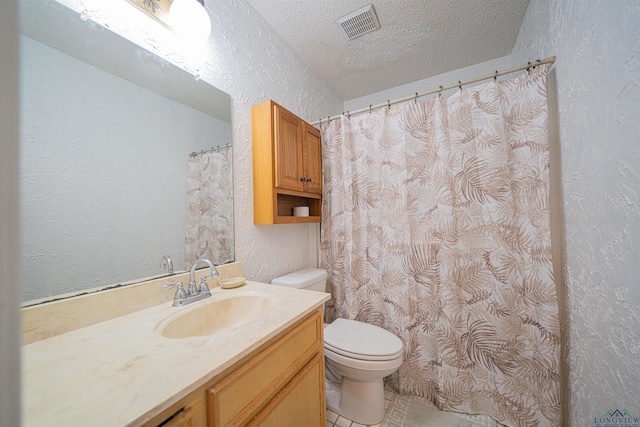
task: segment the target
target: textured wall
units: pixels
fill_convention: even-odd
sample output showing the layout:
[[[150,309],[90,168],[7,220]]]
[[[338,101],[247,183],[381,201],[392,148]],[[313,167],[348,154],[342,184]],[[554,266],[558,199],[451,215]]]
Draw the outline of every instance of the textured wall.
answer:
[[[230,94],[233,101],[234,141],[234,182],[236,233],[236,257],[243,262],[245,275],[254,279],[268,282],[275,276],[315,264],[318,259],[310,242],[316,239],[318,225],[270,225],[254,226],[253,221],[253,182],[251,156],[251,106],[271,98],[307,121],[339,111],[342,103],[310,71],[289,46],[284,43],[255,11],[242,0],[231,1],[207,3],[213,24],[212,37],[216,54],[212,60],[209,78],[212,84]]]
[[[563,198],[562,211],[564,218],[564,319],[565,347],[563,365],[568,378],[564,385],[565,425],[584,426],[593,425],[593,418],[612,408],[626,409],[635,416],[640,415],[640,255],[640,22],[640,1],[531,0],[512,54],[513,65],[557,54],[556,66],[561,182]]]
[[[314,244],[317,238],[319,225],[270,225],[254,226],[253,221],[253,202],[251,148],[251,106],[269,99],[273,100],[308,121],[340,111],[342,103],[315,76],[289,46],[284,43],[255,11],[242,0],[207,3],[213,24],[212,37],[216,54],[212,60],[210,80],[214,85],[230,94],[233,100],[234,126],[234,183],[236,230],[236,259],[243,261],[245,276],[267,282],[277,275],[314,265],[318,262]]]
[[[441,86],[446,86],[454,83],[458,81],[462,81],[491,73],[497,70],[503,70],[511,67],[511,56],[504,56],[495,59],[434,76],[361,97],[345,101],[343,111],[352,111],[391,100],[403,98],[413,93],[418,92],[430,91]],[[457,89],[452,89],[442,92],[442,97],[447,97],[454,93]],[[438,95],[430,95],[419,100],[425,100]],[[503,76],[502,79],[509,78],[509,76]]]

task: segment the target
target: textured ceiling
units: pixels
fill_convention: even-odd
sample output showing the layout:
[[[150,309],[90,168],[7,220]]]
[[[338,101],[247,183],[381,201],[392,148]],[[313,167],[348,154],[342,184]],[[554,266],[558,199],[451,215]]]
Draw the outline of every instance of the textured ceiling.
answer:
[[[517,36],[529,0],[293,0],[247,0],[335,93],[344,101],[510,54]],[[350,41],[342,34],[337,20],[371,3],[374,7],[381,25],[380,29]]]

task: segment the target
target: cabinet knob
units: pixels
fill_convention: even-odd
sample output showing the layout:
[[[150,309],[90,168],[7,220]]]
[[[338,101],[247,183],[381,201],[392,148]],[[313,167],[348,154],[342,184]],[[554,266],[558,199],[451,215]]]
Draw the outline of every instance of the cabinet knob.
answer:
[[[307,182],[312,182],[312,179],[311,178],[307,178],[306,181]]]
[[[300,180],[301,182],[305,182],[307,180],[303,177],[301,177]]]

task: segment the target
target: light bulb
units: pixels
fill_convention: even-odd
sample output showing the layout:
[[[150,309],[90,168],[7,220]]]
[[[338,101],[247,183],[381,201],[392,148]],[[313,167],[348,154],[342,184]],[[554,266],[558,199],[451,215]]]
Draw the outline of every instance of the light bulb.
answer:
[[[170,10],[170,15],[171,25],[176,32],[180,35],[195,40],[205,40],[209,37],[211,30],[211,22],[204,6],[197,0],[173,0]]]

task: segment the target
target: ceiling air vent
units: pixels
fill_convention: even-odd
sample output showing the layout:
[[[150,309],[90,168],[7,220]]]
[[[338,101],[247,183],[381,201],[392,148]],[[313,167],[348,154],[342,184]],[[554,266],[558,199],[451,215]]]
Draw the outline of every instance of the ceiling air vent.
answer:
[[[371,32],[380,28],[379,21],[372,5],[370,4],[336,21],[339,23],[344,34],[348,40],[352,40],[367,33]]]

